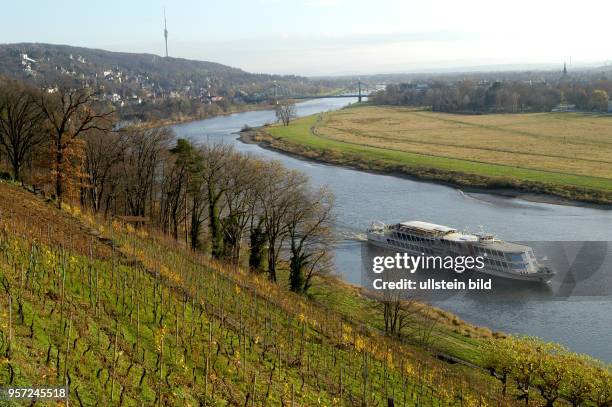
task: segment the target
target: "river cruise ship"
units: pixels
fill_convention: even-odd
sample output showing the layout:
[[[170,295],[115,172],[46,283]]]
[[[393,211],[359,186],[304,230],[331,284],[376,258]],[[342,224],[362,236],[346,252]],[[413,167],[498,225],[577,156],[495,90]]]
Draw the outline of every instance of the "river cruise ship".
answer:
[[[493,235],[485,233],[462,233],[451,227],[420,221],[409,221],[386,226],[383,222],[374,222],[367,231],[368,242],[385,248],[417,255],[434,256],[463,256],[482,257],[484,267],[475,271],[495,276],[519,280],[547,283],[552,279],[555,273],[550,267],[540,264],[537,260],[531,247],[524,245],[498,240]]]

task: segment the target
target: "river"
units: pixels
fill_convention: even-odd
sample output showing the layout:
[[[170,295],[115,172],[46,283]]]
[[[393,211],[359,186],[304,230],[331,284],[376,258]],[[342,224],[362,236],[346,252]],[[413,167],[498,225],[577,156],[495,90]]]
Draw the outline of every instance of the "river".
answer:
[[[349,283],[361,284],[361,259],[364,242],[354,238],[362,233],[373,219],[391,223],[406,220],[423,220],[473,231],[483,229],[505,240],[531,242],[538,252],[554,253],[556,260],[574,269],[587,270],[587,283],[570,295],[559,292],[565,282],[553,281],[552,287],[523,287],[507,291],[508,295],[464,294],[431,301],[435,305],[452,312],[469,322],[504,332],[532,335],[565,344],[574,351],[588,354],[612,363],[612,252],[612,211],[585,207],[539,203],[481,193],[465,193],[456,188],[399,177],[371,173],[312,162],[238,141],[236,133],[245,125],[258,126],[275,121],[274,111],[251,111],[172,126],[178,135],[200,142],[232,142],[236,149],[262,158],[280,160],[286,167],[307,173],[315,185],[327,185],[336,195],[337,232],[341,238],[335,248],[335,262],[337,273]],[[340,108],[356,100],[340,98],[311,100],[298,104],[297,113],[301,116]]]

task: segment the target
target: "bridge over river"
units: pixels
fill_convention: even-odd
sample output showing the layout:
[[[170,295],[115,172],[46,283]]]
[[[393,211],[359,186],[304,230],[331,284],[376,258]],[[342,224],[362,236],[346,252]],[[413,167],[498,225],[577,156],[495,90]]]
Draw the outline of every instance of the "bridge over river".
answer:
[[[253,101],[261,101],[267,99],[279,100],[280,99],[291,99],[298,100],[317,99],[356,98],[358,102],[362,102],[363,98],[367,97],[376,91],[379,87],[366,84],[360,81],[344,86],[343,88],[328,94],[299,94],[293,93],[290,89],[275,82],[272,86],[270,86],[260,98],[253,99]]]

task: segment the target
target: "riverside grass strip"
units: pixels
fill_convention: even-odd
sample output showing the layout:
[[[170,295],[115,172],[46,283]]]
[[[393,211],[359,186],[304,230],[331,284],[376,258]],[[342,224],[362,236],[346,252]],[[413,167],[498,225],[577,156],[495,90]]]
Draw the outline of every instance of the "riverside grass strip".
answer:
[[[398,108],[360,107],[298,119],[289,126],[272,126],[265,129],[272,137],[259,136],[259,140],[270,143],[272,147],[328,162],[366,169],[395,172],[462,185],[495,188],[516,188],[528,191],[547,193],[571,199],[608,204],[612,201],[612,118],[608,116],[543,114],[462,116]]]

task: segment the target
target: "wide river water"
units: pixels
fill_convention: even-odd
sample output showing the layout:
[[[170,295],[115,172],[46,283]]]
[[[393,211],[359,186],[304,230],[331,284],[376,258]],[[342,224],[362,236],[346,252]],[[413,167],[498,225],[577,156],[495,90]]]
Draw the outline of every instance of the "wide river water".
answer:
[[[245,125],[258,126],[275,121],[274,111],[251,111],[172,126],[178,135],[199,142],[231,142],[236,149],[262,158],[278,160],[289,168],[299,170],[309,175],[314,185],[326,185],[335,193],[337,225],[339,240],[334,250],[336,272],[349,283],[361,284],[361,259],[364,242],[358,238],[373,219],[393,223],[405,220],[422,220],[474,231],[483,229],[505,240],[530,242],[538,255],[550,255],[555,266],[575,270],[572,282],[580,284],[567,285],[567,276],[547,287],[532,285],[509,285],[504,295],[479,293],[461,294],[430,301],[435,305],[452,312],[469,322],[505,332],[533,335],[564,344],[576,352],[586,353],[612,363],[612,243],[612,211],[584,207],[547,204],[485,194],[465,193],[456,188],[398,177],[365,172],[307,161],[238,141],[236,133]],[[311,100],[298,104],[297,113],[302,116],[340,108],[356,100],[340,98]]]

